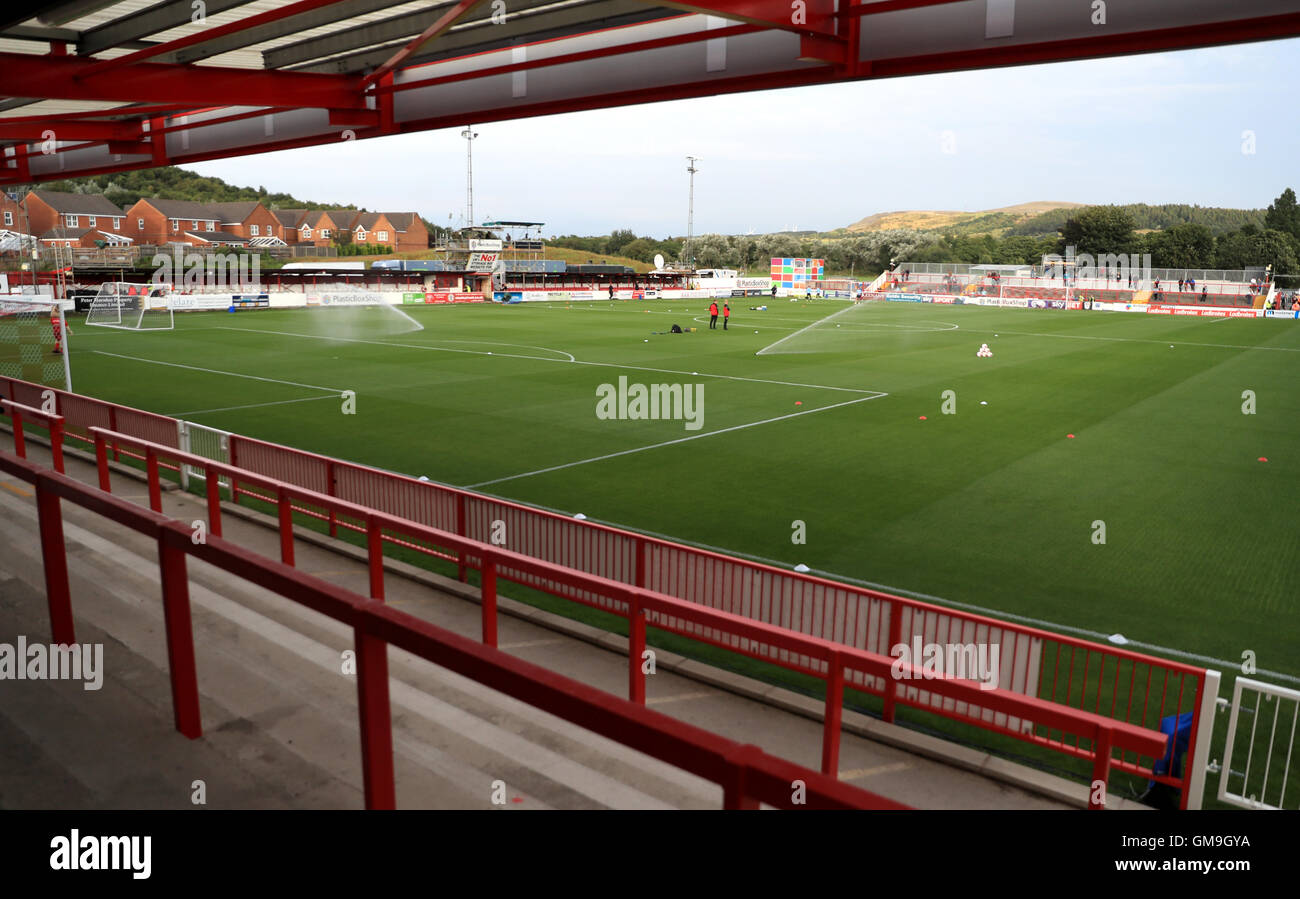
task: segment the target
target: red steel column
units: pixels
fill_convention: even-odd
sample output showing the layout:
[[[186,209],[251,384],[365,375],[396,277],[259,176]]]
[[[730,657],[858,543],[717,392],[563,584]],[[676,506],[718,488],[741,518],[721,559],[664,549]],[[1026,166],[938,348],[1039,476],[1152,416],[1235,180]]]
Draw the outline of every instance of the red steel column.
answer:
[[[357,661],[357,678],[365,802],[368,809],[395,809],[395,791],[388,673],[387,644],[381,639],[362,631],[363,624],[359,624],[354,630]]]
[[[70,645],[76,642],[71,606],[71,598],[60,502],[58,496],[47,486],[45,478],[38,478],[35,486],[44,570],[53,641],[57,644]]]
[[[148,480],[148,492],[150,507],[154,512],[161,513],[161,492],[158,460],[154,449],[146,449],[146,464]]]
[[[217,537],[222,536],[222,521],[220,501],[220,476],[214,474],[212,465],[206,465],[205,470],[205,488],[209,520],[208,524],[211,535]]]
[[[893,599],[889,604],[890,615],[889,636],[889,643],[886,649],[886,653],[892,653],[893,648],[901,643],[902,621],[902,604]],[[889,723],[893,723],[895,719],[895,703],[899,681],[891,677],[885,677],[882,713],[882,720]]]
[[[629,602],[629,700],[639,705],[644,705],[646,696],[646,683],[642,665],[646,644],[646,618],[635,595]]]
[[[844,682],[843,667],[836,652],[830,658],[826,690],[826,705],[824,719],[822,773],[838,778],[838,759],[840,746]]]
[[[1105,810],[1105,798],[1111,765],[1111,754],[1113,735],[1109,727],[1101,727],[1096,737],[1094,745],[1095,758],[1093,772],[1093,783],[1089,790],[1089,810]],[[1095,786],[1099,781],[1103,788],[1102,800],[1099,804],[1094,799],[1096,792]]]
[[[384,577],[382,539],[382,530],[373,517],[367,523],[367,538],[368,566],[371,598],[384,601]]]
[[[21,414],[20,410],[15,407],[10,407],[10,414],[12,421],[13,435],[15,454],[20,458],[26,459],[25,440]]]
[[[56,472],[64,474],[63,442],[64,434],[64,423],[62,417],[55,417],[50,420],[49,427],[53,465]]]
[[[466,537],[466,499],[464,493],[457,493],[456,524],[456,535]],[[458,580],[466,583],[467,575],[466,556],[464,550],[458,550]]]
[[[750,758],[760,753],[759,747],[748,744],[739,748],[727,761],[730,767],[724,785],[724,809],[735,810],[747,809],[754,810],[759,809],[759,801],[746,795],[746,782],[747,764]]]
[[[281,561],[287,565],[294,567],[294,542],[292,512],[292,505],[283,487],[277,491],[277,504],[281,553]]]
[[[497,611],[497,564],[495,559],[484,559],[481,571],[482,637],[484,643],[495,648],[498,644]]]
[[[202,734],[202,730],[186,560],[183,550],[166,542],[164,533],[158,539],[161,579],[169,663],[176,730],[191,739],[198,739]]]

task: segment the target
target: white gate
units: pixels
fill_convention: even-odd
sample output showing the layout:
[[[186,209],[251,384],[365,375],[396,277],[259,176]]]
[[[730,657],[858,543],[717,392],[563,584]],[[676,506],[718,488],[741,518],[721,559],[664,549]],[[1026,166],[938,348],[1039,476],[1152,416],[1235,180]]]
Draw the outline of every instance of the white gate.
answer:
[[[1300,691],[1280,687],[1239,676],[1235,682],[1223,765],[1219,780],[1218,797],[1220,801],[1252,809],[1300,808],[1300,789],[1295,786],[1295,778],[1289,778],[1300,710]],[[1239,770],[1234,770],[1234,751],[1238,752]],[[1244,725],[1239,739],[1238,724]]]
[[[220,462],[229,463],[230,432],[212,428],[185,421],[178,421],[179,446],[181,450]],[[190,477],[205,480],[202,469],[188,465],[181,465],[180,477],[182,489],[188,489]],[[219,487],[229,488],[230,482],[228,477],[219,477]]]

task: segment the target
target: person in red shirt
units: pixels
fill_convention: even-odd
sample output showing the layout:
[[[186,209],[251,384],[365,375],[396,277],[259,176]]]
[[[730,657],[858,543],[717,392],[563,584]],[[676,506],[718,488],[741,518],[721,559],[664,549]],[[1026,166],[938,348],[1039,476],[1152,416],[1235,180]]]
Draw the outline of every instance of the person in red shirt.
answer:
[[[51,324],[55,345],[53,352],[55,354],[62,354],[62,323],[57,310],[52,310],[51,315]]]
[[[709,308],[710,315],[711,317],[709,325],[710,329],[716,329],[716,324],[718,317],[719,310],[716,301],[713,301]]]
[[[723,309],[723,329],[727,330],[728,321],[730,312],[728,303],[724,302]]]

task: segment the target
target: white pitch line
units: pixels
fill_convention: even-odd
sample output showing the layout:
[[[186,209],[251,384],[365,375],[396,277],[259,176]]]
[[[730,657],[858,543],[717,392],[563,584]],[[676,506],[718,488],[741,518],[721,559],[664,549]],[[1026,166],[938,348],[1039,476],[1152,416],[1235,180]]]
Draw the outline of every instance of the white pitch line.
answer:
[[[337,337],[226,326],[219,326],[214,329],[246,332],[266,335],[287,336],[309,339],[324,340],[332,342],[346,342],[454,353],[502,357],[554,362],[564,362],[573,361],[548,357],[539,357],[528,355],[452,348],[418,344],[412,344],[354,338]],[[571,355],[563,351],[550,348],[537,347],[546,351]]]
[[[169,417],[189,416],[210,413],[240,410],[263,407],[334,399],[338,398],[331,395],[319,396],[270,402],[258,403],[219,408],[166,413]]]
[[[235,377],[324,391],[338,395],[342,393],[342,389],[301,383],[271,378],[181,364],[94,350],[95,354],[130,360],[145,363],[185,369],[208,373]]]
[[[743,424],[691,436],[634,448],[514,475],[466,485],[468,489],[506,482],[641,452],[714,436],[842,407],[876,399],[889,395],[884,393],[878,393],[873,396],[859,398],[814,409],[797,412],[760,421]]]
[[[525,359],[548,362],[602,367],[618,369],[693,376],[697,377],[827,390],[856,393],[885,395],[881,392],[866,389],[804,383],[697,372],[692,372],[596,361],[576,360],[569,361],[556,358],[449,348],[418,344],[413,344],[352,338],[328,337],[287,332],[220,326],[215,329],[239,331],[268,335],[287,336],[341,342],[347,342],[422,350]],[[552,352],[565,352],[548,348]]]
[[[1131,338],[1088,335],[1058,334],[1012,331],[999,328],[996,333],[1006,333],[1021,336],[1091,340],[1115,342],[1143,342],[1159,344],[1171,342],[1165,339],[1149,338]],[[1265,350],[1291,352],[1300,352],[1300,348],[1259,345],[1231,345],[1173,340],[1172,345],[1179,346],[1252,350]],[[964,332],[981,334],[994,333],[994,329],[971,329]]]

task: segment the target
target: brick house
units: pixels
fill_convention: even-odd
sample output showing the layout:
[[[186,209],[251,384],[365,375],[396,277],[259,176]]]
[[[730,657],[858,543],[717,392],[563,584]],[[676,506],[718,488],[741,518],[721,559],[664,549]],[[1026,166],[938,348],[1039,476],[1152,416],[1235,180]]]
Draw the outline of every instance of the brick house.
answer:
[[[251,240],[271,238],[284,239],[278,217],[256,200],[205,204],[208,208],[221,216],[219,223],[220,230]]]
[[[99,234],[97,228],[78,228],[56,227],[40,234],[38,239],[42,247],[95,248],[94,238]]]
[[[163,245],[170,243],[195,244],[194,239],[185,237],[188,232],[214,232],[218,230],[218,220],[223,216],[204,204],[189,201],[167,200],[156,198],[142,198],[128,210],[128,223],[130,231],[140,244]]]
[[[299,234],[296,227],[306,213],[306,209],[275,209],[270,212],[276,220],[278,230],[274,234],[289,244],[296,244],[299,240]]]
[[[91,238],[78,237],[77,240],[90,239],[89,246],[95,246],[94,240],[99,239],[114,243],[131,242],[136,240],[136,235],[131,229],[125,212],[100,194],[77,194],[33,189],[26,196],[23,203],[28,221],[28,233],[44,236],[56,229],[66,229],[64,233],[53,239],[68,240],[73,232],[80,234],[86,229],[95,229],[100,236]]]
[[[6,193],[0,192],[0,230],[12,231],[25,234],[29,232],[26,215],[21,201],[10,196]]]
[[[429,235],[426,227],[418,215],[412,212],[399,213],[389,212],[383,214],[393,228],[395,241],[393,245],[396,252],[402,252],[427,249],[429,245]]]
[[[297,243],[322,247],[332,245],[332,235],[338,226],[326,210],[311,210],[304,212],[296,224]]]
[[[353,224],[352,233],[353,242],[357,244],[367,244],[382,245],[392,247],[396,246],[396,230],[385,213],[361,213]]]

